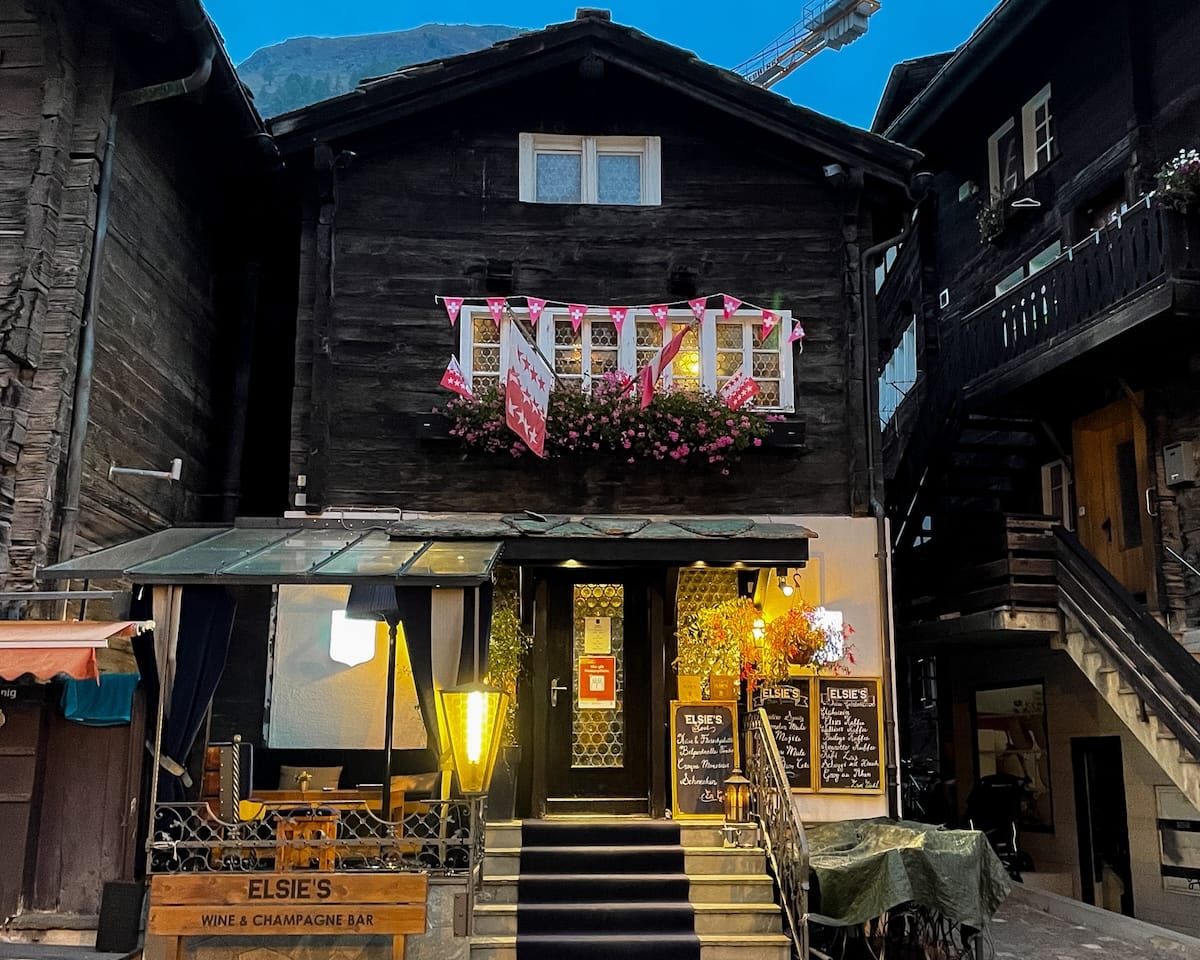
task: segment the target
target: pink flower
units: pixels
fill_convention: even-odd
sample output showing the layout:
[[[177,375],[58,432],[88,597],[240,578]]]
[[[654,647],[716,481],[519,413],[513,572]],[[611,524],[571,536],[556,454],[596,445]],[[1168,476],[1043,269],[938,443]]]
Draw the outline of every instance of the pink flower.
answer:
[[[755,437],[752,442],[755,447],[760,447],[762,444],[762,438]]]
[[[627,461],[630,465],[631,464],[635,463],[635,458],[633,457],[629,457]]]
[[[677,431],[670,431],[668,434],[669,439],[674,442],[677,442],[679,439],[679,435]]]

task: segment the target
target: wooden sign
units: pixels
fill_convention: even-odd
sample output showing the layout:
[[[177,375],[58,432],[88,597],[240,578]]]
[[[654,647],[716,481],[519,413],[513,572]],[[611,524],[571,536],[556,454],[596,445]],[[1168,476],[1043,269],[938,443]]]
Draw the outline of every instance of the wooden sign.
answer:
[[[812,710],[812,677],[798,677],[783,683],[764,686],[760,691],[761,706],[767,714],[774,737],[786,769],[789,783],[793,790],[811,792],[814,788],[813,765],[814,756]]]
[[[702,701],[688,702],[672,701],[670,713],[672,789],[672,815],[678,819],[724,819],[723,784],[738,764],[737,709],[735,702]]]
[[[425,932],[427,877],[423,874],[282,874],[211,874],[161,875],[152,877],[147,933],[164,936],[224,935],[317,935],[362,934],[400,935]]]
[[[866,793],[877,794],[884,793],[882,736],[883,722],[879,680],[858,678],[818,678],[817,730],[818,742],[818,788],[824,792]]]

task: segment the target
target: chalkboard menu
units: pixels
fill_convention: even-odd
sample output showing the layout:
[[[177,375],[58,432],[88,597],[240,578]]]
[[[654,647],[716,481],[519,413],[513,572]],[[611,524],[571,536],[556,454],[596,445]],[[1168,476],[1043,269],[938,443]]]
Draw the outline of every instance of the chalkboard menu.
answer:
[[[818,683],[819,700],[817,714],[819,789],[824,791],[883,793],[882,764],[882,710],[879,680],[854,678],[819,678]]]
[[[809,791],[813,789],[813,741],[811,717],[811,678],[793,678],[785,683],[767,685],[761,688],[761,706],[767,714],[775,740],[786,769],[790,786],[796,790]]]
[[[724,818],[723,785],[738,762],[736,711],[736,703],[712,701],[692,702],[672,701],[670,719],[672,749],[671,754],[673,815],[677,818]]]

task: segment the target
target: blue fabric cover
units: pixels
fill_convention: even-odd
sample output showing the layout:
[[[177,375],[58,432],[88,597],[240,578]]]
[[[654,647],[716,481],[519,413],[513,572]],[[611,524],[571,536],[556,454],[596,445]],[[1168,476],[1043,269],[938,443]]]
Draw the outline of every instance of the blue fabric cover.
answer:
[[[127,674],[100,674],[99,682],[89,679],[83,680],[65,679],[62,700],[62,708],[66,719],[89,726],[110,726],[130,723],[133,696],[140,677],[137,673]]]

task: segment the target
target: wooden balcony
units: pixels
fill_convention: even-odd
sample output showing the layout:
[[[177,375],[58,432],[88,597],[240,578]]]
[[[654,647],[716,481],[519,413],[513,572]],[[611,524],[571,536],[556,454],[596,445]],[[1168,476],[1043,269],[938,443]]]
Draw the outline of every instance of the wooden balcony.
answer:
[[[1030,381],[1078,355],[1176,306],[1195,306],[1200,284],[1200,220],[1159,205],[1148,197],[1116,221],[1081,241],[1043,270],[965,317],[960,328],[960,374],[967,402],[998,394]]]

